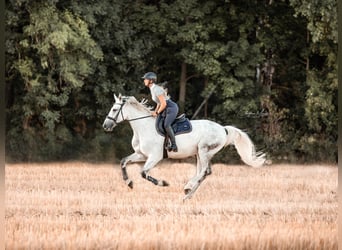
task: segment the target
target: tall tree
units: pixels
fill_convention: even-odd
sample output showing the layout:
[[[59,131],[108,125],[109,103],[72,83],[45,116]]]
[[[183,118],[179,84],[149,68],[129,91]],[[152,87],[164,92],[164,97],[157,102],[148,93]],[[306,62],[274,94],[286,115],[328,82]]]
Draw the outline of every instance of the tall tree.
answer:
[[[337,50],[338,44],[337,21],[337,0],[319,1],[302,1],[290,0],[291,5],[294,7],[295,15],[299,18],[305,18],[310,52],[307,59],[306,76],[306,82],[308,86],[305,97],[305,115],[307,123],[307,130],[301,139],[301,151],[312,157],[326,158],[333,162],[337,157],[337,94],[338,90],[337,75]],[[327,148],[332,148],[336,150],[327,151]]]
[[[26,153],[26,146],[38,147],[43,144],[47,146],[41,150],[47,154],[55,155],[63,152],[63,142],[68,142],[72,140],[69,128],[64,125],[64,119],[68,116],[65,112],[71,93],[80,89],[83,85],[86,78],[93,73],[93,62],[102,60],[103,55],[101,50],[90,36],[87,24],[81,19],[67,10],[59,10],[53,2],[26,1],[18,2],[13,2],[8,6],[6,31],[7,37],[7,52],[12,60],[7,66],[8,79],[14,78],[18,80],[8,82],[9,99],[16,105],[9,106],[8,115],[8,121],[11,125],[8,135],[9,149],[30,158]],[[21,132],[24,129],[24,138],[18,142]]]

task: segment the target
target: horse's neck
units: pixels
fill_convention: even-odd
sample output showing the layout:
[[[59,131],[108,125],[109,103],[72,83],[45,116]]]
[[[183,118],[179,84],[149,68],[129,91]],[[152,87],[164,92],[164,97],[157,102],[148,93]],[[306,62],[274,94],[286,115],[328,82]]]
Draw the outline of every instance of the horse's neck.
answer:
[[[155,130],[155,118],[149,117],[145,117],[150,115],[150,113],[134,109],[135,108],[130,108],[129,113],[128,119],[131,127],[135,134],[145,133],[147,134],[151,131]]]

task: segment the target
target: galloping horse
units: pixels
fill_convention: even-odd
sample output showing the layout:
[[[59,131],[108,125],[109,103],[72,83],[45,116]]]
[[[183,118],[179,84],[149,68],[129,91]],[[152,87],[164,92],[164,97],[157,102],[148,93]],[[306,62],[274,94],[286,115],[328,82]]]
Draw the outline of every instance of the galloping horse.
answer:
[[[233,144],[237,150],[243,162],[253,167],[260,167],[264,165],[265,161],[265,155],[261,152],[256,153],[254,145],[246,133],[232,126],[222,126],[212,121],[206,120],[191,120],[192,131],[188,133],[177,135],[176,140],[178,148],[178,152],[168,152],[168,158],[177,159],[182,159],[193,156],[197,157],[197,170],[195,176],[184,186],[185,195],[184,199],[191,198],[193,194],[207,175],[211,174],[210,159],[226,145]],[[149,175],[149,171],[159,162],[163,159],[164,143],[164,137],[157,132],[156,127],[156,118],[151,116],[151,109],[146,106],[146,101],[138,102],[134,96],[121,96],[121,93],[118,97],[114,94],[115,102],[103,124],[104,131],[112,131],[116,125],[125,120],[129,122],[133,132],[132,145],[134,153],[122,159],[120,164],[124,180],[130,188],[133,188],[133,182],[128,178],[126,166],[129,163],[145,162],[141,172],[142,177],[155,184],[161,186],[168,186],[167,182],[163,180],[159,180]]]

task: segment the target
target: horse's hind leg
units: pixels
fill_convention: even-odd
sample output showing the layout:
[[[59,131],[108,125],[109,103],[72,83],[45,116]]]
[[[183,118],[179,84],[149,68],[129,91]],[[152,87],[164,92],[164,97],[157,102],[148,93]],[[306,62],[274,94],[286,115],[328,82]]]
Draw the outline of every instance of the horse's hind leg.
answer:
[[[148,173],[152,168],[156,166],[156,164],[162,159],[148,159],[145,164],[141,172],[141,176],[145,179],[151,182],[156,185],[161,186],[169,186],[169,184],[167,182],[163,180],[159,180],[149,175],[148,174]]]
[[[183,189],[185,190],[185,194],[186,194],[184,198],[183,199],[183,200],[190,199],[195,192],[206,177],[206,175],[204,172],[203,176],[202,176],[193,184],[194,183],[189,184],[191,185],[191,188],[187,188]],[[187,184],[188,185],[190,182]]]
[[[188,194],[193,188],[195,184],[195,178],[200,175],[202,167],[201,166],[201,162],[199,157],[197,153],[196,158],[196,173],[189,181],[185,186],[184,189],[185,194]]]
[[[138,153],[134,153],[122,159],[120,163],[122,172],[123,179],[130,188],[133,188],[133,184],[132,180],[130,180],[127,173],[126,166],[129,163],[133,163],[142,162],[146,161],[146,157],[143,155]]]
[[[206,170],[205,175],[207,176],[212,174],[211,165],[210,161]]]
[[[188,182],[184,188],[184,193],[185,191],[186,197],[183,199],[191,198],[192,194],[196,191],[199,186],[204,180],[206,177],[212,173],[211,169],[211,165],[209,162],[208,168],[203,172],[202,173],[200,172]]]
[[[192,197],[192,196],[206,177],[207,176],[211,174],[211,166],[210,161],[212,157],[217,151],[217,149],[215,148],[210,147],[206,146],[199,149],[197,157],[197,175],[192,178],[186,185],[184,188],[185,195],[184,200]]]

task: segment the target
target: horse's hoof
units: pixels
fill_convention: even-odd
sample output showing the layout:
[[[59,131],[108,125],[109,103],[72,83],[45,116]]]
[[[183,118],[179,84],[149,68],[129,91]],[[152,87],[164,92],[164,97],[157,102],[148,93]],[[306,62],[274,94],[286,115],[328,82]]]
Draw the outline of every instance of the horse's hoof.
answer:
[[[133,189],[133,181],[131,180],[126,180],[126,184],[127,184],[129,188]]]
[[[188,195],[191,191],[191,189],[189,188],[188,188],[184,189],[185,196],[186,195]]]
[[[188,192],[188,194],[186,194],[183,198],[183,202],[188,199],[191,199],[193,194],[192,192]]]
[[[267,166],[272,165],[273,161],[272,163],[272,160],[269,159],[265,161],[264,165],[265,165]]]
[[[162,180],[158,182],[158,185],[161,186],[169,186],[169,183],[163,180]]]

